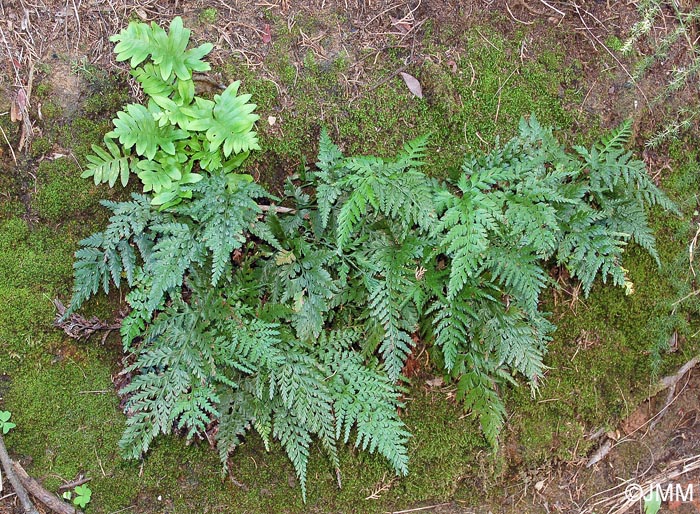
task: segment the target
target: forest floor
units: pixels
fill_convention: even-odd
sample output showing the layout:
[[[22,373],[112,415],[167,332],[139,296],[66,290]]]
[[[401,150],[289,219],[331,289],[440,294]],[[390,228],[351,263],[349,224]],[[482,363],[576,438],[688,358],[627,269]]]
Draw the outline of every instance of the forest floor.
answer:
[[[17,427],[4,437],[11,455],[52,492],[83,474],[94,494],[86,513],[248,513],[309,512],[564,513],[643,512],[642,501],[627,501],[624,492],[631,484],[694,485],[695,499],[667,497],[661,511],[700,512],[700,374],[695,368],[663,392],[656,386],[700,352],[700,298],[693,259],[700,231],[700,154],[698,116],[656,148],[644,145],[659,132],[700,109],[698,17],[682,18],[693,2],[662,2],[649,30],[624,54],[619,50],[641,17],[637,2],[510,0],[258,0],[1,0],[0,11],[0,410],[9,410]],[[534,398],[526,386],[503,389],[509,417],[496,453],[484,442],[476,422],[454,400],[454,388],[438,379],[424,353],[416,352],[404,418],[411,432],[409,477],[394,478],[381,460],[348,447],[342,452],[343,489],[318,450],[309,463],[308,503],[303,504],[292,467],[278,447],[267,454],[261,441],[252,435],[231,457],[231,474],[222,477],[219,459],[205,442],[189,445],[177,437],[160,438],[142,462],[123,461],[116,450],[125,423],[114,381],[122,366],[118,333],[110,332],[75,341],[54,326],[54,298],[69,299],[73,254],[80,239],[101,228],[108,219],[98,200],[123,198],[127,193],[79,178],[92,144],[99,143],[119,108],[139,93],[124,64],[115,62],[109,38],[132,20],[166,23],[179,14],[197,42],[213,42],[212,71],[200,87],[239,80],[258,106],[261,151],[249,159],[246,170],[272,189],[315,157],[320,129],[325,126],[346,153],[392,155],[404,142],[429,131],[432,151],[426,169],[456,172],[466,154],[490,149],[514,135],[520,117],[533,113],[568,145],[588,145],[627,118],[633,119],[632,151],[644,160],[652,177],[678,204],[684,215],[651,214],[663,267],[659,268],[640,248],[630,247],[625,262],[636,289],[632,296],[599,282],[587,299],[564,276],[542,301],[558,327],[547,357],[548,374]],[[84,308],[85,315],[112,321],[122,308],[120,295],[99,298]],[[0,488],[0,514],[22,512],[4,475]],[[410,91],[400,73],[412,75],[422,86],[422,99]],[[689,70],[689,79],[675,89],[670,86],[680,70]]]

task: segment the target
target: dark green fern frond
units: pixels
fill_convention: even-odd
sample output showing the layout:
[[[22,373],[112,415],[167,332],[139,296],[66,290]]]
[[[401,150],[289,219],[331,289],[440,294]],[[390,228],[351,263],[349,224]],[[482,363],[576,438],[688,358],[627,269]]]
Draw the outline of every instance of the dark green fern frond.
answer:
[[[503,402],[495,388],[495,384],[493,380],[483,373],[478,371],[470,371],[463,374],[458,382],[456,399],[464,403],[465,410],[474,412],[478,416],[485,438],[493,448],[498,448],[498,435],[505,422],[506,412]]]
[[[537,255],[528,247],[516,248],[504,242],[500,245],[490,247],[486,253],[485,264],[494,278],[508,294],[516,299],[528,313],[534,314],[538,308],[539,295],[547,283],[548,278]]]
[[[424,163],[423,159],[426,157],[429,138],[429,134],[425,134],[406,143],[403,148],[403,151],[399,153],[397,160],[397,165],[403,169],[410,168],[420,168]]]
[[[326,362],[332,373],[329,386],[333,399],[333,407],[336,418],[336,438],[348,442],[353,426],[356,427],[357,435],[355,446],[367,449],[371,452],[377,451],[389,461],[397,474],[405,475],[408,471],[407,441],[410,436],[397,414],[397,409],[402,406],[398,398],[398,392],[390,378],[384,374],[363,363],[359,355],[347,350],[341,350],[347,345],[341,344],[339,349],[326,355]],[[348,334],[334,333],[329,338],[343,337]]]
[[[192,234],[189,225],[181,223],[168,223],[153,226],[152,230],[160,236],[153,248],[153,253],[144,265],[147,273],[153,277],[150,286],[147,306],[148,312],[153,312],[161,302],[166,294],[179,287],[183,282],[185,273],[192,264],[201,262],[204,252],[204,243],[197,243]]]
[[[595,279],[599,273],[604,282],[610,277],[615,285],[622,287],[625,283],[625,275],[621,263],[621,258],[628,234],[611,232],[601,221],[604,217],[603,213],[590,210],[582,210],[571,217],[566,224],[570,227],[558,246],[556,257],[559,264],[566,266],[570,273],[581,281],[585,296],[589,294]]]
[[[545,323],[544,319],[538,319],[536,323],[532,323],[529,316],[512,304],[508,308],[502,302],[489,302],[483,304],[485,308],[481,309],[478,314],[478,325],[477,332],[482,346],[486,351],[495,355],[499,364],[505,364],[511,369],[518,371],[529,380],[535,380],[541,376],[544,366],[542,361],[547,342],[550,340],[549,334],[553,327]],[[541,317],[540,313],[535,313],[534,317]]]
[[[246,242],[251,225],[256,222],[258,215],[262,212],[255,199],[270,197],[259,185],[243,180],[237,182],[236,188],[229,187],[229,177],[222,175],[211,175],[191,187],[195,197],[192,201],[176,206],[178,212],[191,218],[197,223],[198,229],[194,237],[202,241],[206,247],[212,254],[212,262],[211,285],[216,286],[225,269],[229,266],[232,252],[240,247]]]

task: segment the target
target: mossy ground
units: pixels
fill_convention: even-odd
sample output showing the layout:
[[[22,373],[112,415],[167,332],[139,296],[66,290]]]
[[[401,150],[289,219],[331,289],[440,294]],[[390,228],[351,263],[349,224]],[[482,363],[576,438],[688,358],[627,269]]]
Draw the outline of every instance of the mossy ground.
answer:
[[[80,109],[66,120],[46,89],[44,136],[35,140],[28,160],[17,170],[3,152],[5,172],[1,179],[6,194],[0,204],[0,368],[10,379],[0,383],[1,408],[12,411],[17,427],[5,439],[12,453],[28,461],[28,470],[51,489],[81,473],[92,478],[93,500],[87,512],[114,512],[131,506],[133,512],[373,512],[454,498],[473,504],[501,495],[500,479],[556,459],[572,461],[590,448],[584,436],[598,426],[611,427],[643,397],[652,378],[653,349],[678,330],[681,350],[662,361],[660,371],[668,370],[697,350],[697,301],[692,297],[673,310],[673,303],[688,292],[687,244],[692,236],[688,218],[697,207],[691,192],[700,190],[697,158],[681,143],[674,149],[674,171],[663,183],[686,212],[683,218],[654,213],[663,271],[646,255],[631,247],[626,264],[637,291],[633,296],[598,283],[590,297],[569,306],[567,293],[552,294],[546,302],[558,327],[547,361],[551,369],[534,400],[526,387],[503,390],[510,416],[501,453],[491,457],[475,422],[461,412],[445,390],[427,390],[420,380],[411,389],[404,418],[413,436],[410,443],[411,475],[394,481],[384,461],[348,447],[342,452],[343,488],[338,490],[335,475],[317,450],[309,466],[308,504],[304,505],[290,464],[277,446],[268,454],[253,436],[232,457],[231,476],[222,477],[219,459],[204,441],[188,446],[179,437],[160,438],[142,463],[119,459],[116,446],[125,422],[111,378],[119,368],[120,347],[114,334],[102,345],[98,336],[87,342],[74,342],[52,327],[54,313],[51,298],[68,298],[71,285],[72,254],[81,238],[102,227],[107,217],[98,200],[126,194],[78,178],[91,143],[99,143],[113,114],[127,97],[125,86],[113,77],[77,67],[90,87]],[[427,169],[441,177],[458,169],[465,153],[492,148],[496,137],[510,138],[520,117],[534,112],[543,124],[558,126],[569,143],[588,143],[600,132],[598,119],[571,107],[583,96],[581,66],[566,59],[553,30],[537,44],[530,42],[526,59],[519,57],[527,32],[505,37],[486,25],[467,33],[445,30],[428,40],[430,58],[406,69],[423,83],[424,99],[414,97],[394,72],[403,65],[407,49],[386,52],[369,68],[365,86],[356,91],[346,80],[349,64],[341,53],[323,61],[307,51],[293,66],[295,30],[320,30],[313,20],[300,20],[286,35],[282,26],[265,62],[274,82],[232,60],[222,67],[231,79],[242,79],[258,106],[261,152],[253,156],[247,168],[272,188],[315,156],[320,128],[325,125],[347,153],[392,155],[409,139],[430,132],[432,150]],[[119,296],[95,299],[85,311],[109,319],[119,310]],[[16,142],[17,129],[4,124],[7,134]],[[201,23],[209,23],[215,12],[202,13]],[[448,59],[455,47],[463,51]]]

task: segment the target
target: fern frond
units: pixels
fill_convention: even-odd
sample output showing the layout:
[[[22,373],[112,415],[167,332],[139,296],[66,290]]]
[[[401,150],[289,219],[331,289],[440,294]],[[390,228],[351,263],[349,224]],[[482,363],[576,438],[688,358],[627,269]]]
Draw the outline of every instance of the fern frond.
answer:
[[[475,371],[470,371],[465,373],[459,378],[456,399],[463,402],[466,410],[474,412],[478,416],[485,438],[493,448],[498,448],[498,436],[505,422],[506,412],[504,404],[495,388],[494,382],[481,372]]]
[[[327,129],[324,127],[321,131],[319,145],[319,150],[317,159],[317,167],[321,170],[329,174],[343,158],[343,155],[338,146],[333,143],[329,136]]]
[[[397,165],[403,169],[410,168],[420,168],[424,163],[423,159],[427,156],[426,152],[429,139],[429,134],[425,134],[406,143],[403,148],[403,151],[399,153],[397,160]]]
[[[118,146],[114,144],[110,138],[105,138],[104,143],[108,152],[96,145],[92,145],[93,154],[87,156],[88,164],[85,170],[81,175],[81,178],[93,177],[95,185],[107,182],[112,188],[119,178],[123,187],[126,187],[131,169],[131,158],[127,155],[123,155]]]
[[[527,247],[521,248],[515,248],[504,243],[498,246],[492,246],[487,250],[485,264],[492,274],[493,278],[499,282],[507,293],[517,299],[528,313],[534,314],[538,307],[539,295],[547,283],[548,276],[542,266],[537,255]]]
[[[234,189],[227,187],[228,179],[225,175],[210,175],[190,188],[196,196],[193,200],[177,207],[178,212],[191,218],[197,223],[198,229],[195,237],[201,240],[212,255],[211,285],[216,286],[225,270],[230,265],[231,253],[242,246],[246,242],[251,225],[256,223],[258,215],[262,212],[255,199],[269,196],[259,185],[243,181]]]
[[[230,453],[241,443],[242,439],[252,426],[256,419],[260,401],[247,391],[227,389],[226,393],[221,397],[219,426],[216,435],[217,449],[225,470],[228,470],[228,458]]]
[[[148,274],[153,277],[149,292],[147,306],[148,312],[153,312],[164,298],[165,294],[172,291],[183,283],[185,273],[192,264],[201,262],[204,252],[203,243],[199,243],[194,239],[189,226],[182,223],[167,223],[153,226],[152,230],[160,236],[149,259],[145,262],[144,267]]]
[[[596,277],[599,273],[605,283],[610,276],[616,286],[623,286],[625,282],[625,276],[621,264],[621,256],[629,234],[611,232],[601,221],[605,216],[601,213],[590,210],[577,213],[568,222],[570,229],[560,242],[556,257],[559,265],[565,265],[571,274],[581,280],[585,296],[589,294]]]
[[[112,139],[118,139],[125,149],[135,148],[137,154],[153,160],[159,148],[165,153],[171,155],[175,155],[175,147],[174,142],[187,138],[185,131],[175,129],[170,126],[163,127],[159,126],[152,111],[139,104],[130,104],[126,106],[126,111],[119,111],[113,122],[115,128],[104,137]]]
[[[489,302],[486,308],[479,311],[479,322],[478,333],[482,343],[486,349],[496,355],[499,362],[521,373],[529,380],[534,380],[541,375],[544,368],[543,361],[544,350],[548,341],[552,326],[546,323],[544,319],[538,319],[536,323],[532,323],[525,313],[512,304],[507,309],[501,302]],[[535,313],[534,317],[540,318],[541,314]]]
[[[397,415],[397,410],[401,405],[398,398],[398,392],[389,377],[364,364],[358,354],[341,350],[347,346],[341,343],[340,348],[327,356],[328,365],[333,373],[329,387],[333,396],[333,407],[336,418],[336,438],[341,439],[345,442],[349,440],[352,427],[356,427],[357,435],[355,446],[367,449],[371,452],[376,451],[387,459],[398,474],[406,475],[408,471],[408,457],[406,447],[410,435]],[[335,333],[329,337],[347,337],[347,333]]]

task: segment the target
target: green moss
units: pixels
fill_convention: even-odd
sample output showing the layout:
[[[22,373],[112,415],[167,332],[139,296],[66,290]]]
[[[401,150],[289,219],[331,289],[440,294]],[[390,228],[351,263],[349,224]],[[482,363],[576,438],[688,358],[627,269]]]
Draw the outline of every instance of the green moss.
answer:
[[[620,51],[622,49],[623,43],[617,36],[611,35],[607,37],[605,41],[605,45],[612,50],[616,51]]]
[[[4,276],[0,288],[0,369],[9,373],[26,359],[40,357],[56,342],[58,333],[51,327],[55,311],[50,299],[60,294],[66,295],[72,270],[71,260],[74,241],[70,233],[58,234],[54,231],[44,228],[30,229],[24,220],[12,219],[0,223],[0,276]]]
[[[41,109],[43,118],[45,122],[49,122],[57,119],[61,117],[63,109],[57,104],[53,102],[49,101],[42,104]]]
[[[35,158],[40,157],[50,151],[52,147],[52,144],[49,138],[45,137],[40,137],[32,140],[30,151],[31,156]]]
[[[206,8],[201,11],[199,15],[199,21],[202,23],[211,24],[215,23],[218,16],[218,12],[217,9],[209,7],[211,8]]]
[[[122,429],[123,417],[118,409],[118,401],[112,390],[109,368],[101,363],[95,350],[68,343],[48,362],[40,360],[41,365],[25,365],[21,373],[11,374],[11,389],[6,398],[6,406],[11,409],[18,426],[5,441],[14,454],[31,458],[30,473],[42,478],[46,488],[54,490],[65,481],[73,479],[80,473],[89,476],[96,512],[108,512],[128,504],[136,493],[139,480],[137,465],[125,466],[116,456],[117,443]]]
[[[105,115],[110,116],[115,112],[123,108],[130,100],[128,91],[120,84],[113,79],[102,84],[99,88],[96,93],[89,96],[82,105],[82,112],[89,117],[100,115]]]
[[[36,86],[33,93],[37,98],[42,100],[48,97],[52,89],[50,85],[45,83],[41,83]]]
[[[93,210],[98,206],[96,188],[91,182],[80,177],[81,171],[76,162],[68,157],[65,157],[51,161],[42,161],[37,171],[38,191],[33,200],[33,207],[40,217],[50,223],[57,224],[66,219],[73,219],[86,211]]]
[[[542,51],[533,59],[521,64],[503,61],[503,53],[517,54],[519,43],[492,33],[487,35],[495,48],[484,44],[479,35],[467,36],[464,46],[471,49],[452,65],[434,63],[429,60],[406,71],[416,76],[423,86],[424,99],[414,97],[394,70],[401,69],[405,55],[400,51],[389,52],[380,58],[364,80],[369,85],[357,91],[347,80],[346,63],[341,57],[320,62],[311,51],[306,53],[298,70],[288,60],[291,42],[282,35],[268,56],[267,63],[284,88],[284,97],[280,98],[273,83],[243,72],[246,89],[255,98],[261,118],[258,128],[264,153],[253,154],[250,164],[265,183],[279,184],[280,176],[294,172],[301,161],[313,162],[321,126],[329,127],[334,138],[342,144],[346,153],[376,153],[387,156],[393,154],[408,140],[425,133],[432,133],[428,169],[442,176],[459,167],[466,153],[491,147],[498,135],[503,139],[513,135],[521,116],[535,113],[543,123],[570,127],[574,115],[564,108],[573,96],[565,86],[571,79],[572,69],[564,65],[562,52]],[[304,30],[307,35],[319,30],[317,21],[312,20]],[[229,76],[239,78],[242,72],[231,64],[227,70]],[[447,49],[438,43],[429,49],[431,54],[441,54]],[[274,126],[266,123],[269,116],[276,118]],[[297,20],[297,30],[303,21]]]

